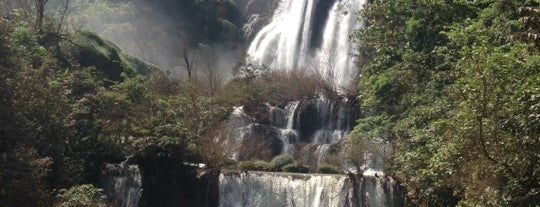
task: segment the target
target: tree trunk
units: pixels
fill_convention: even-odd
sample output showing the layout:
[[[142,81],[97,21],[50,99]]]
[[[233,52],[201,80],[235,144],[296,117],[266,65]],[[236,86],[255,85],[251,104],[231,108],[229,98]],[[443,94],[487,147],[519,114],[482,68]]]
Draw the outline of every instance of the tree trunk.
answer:
[[[39,34],[42,34],[43,32],[43,22],[44,16],[45,6],[48,1],[49,0],[35,0],[36,14],[36,23],[35,28]]]

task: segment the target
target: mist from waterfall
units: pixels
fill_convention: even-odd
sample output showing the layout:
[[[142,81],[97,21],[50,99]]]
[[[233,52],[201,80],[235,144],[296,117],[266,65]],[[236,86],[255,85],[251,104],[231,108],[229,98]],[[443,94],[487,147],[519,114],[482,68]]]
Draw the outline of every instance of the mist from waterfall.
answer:
[[[248,62],[266,66],[276,70],[300,70],[314,72],[332,81],[338,86],[348,86],[356,77],[356,70],[354,66],[353,54],[355,49],[351,43],[349,37],[353,31],[362,25],[357,19],[356,12],[360,10],[365,3],[365,0],[352,0],[348,1],[332,0],[282,0],[274,13],[271,23],[264,27],[255,37],[247,50]]]

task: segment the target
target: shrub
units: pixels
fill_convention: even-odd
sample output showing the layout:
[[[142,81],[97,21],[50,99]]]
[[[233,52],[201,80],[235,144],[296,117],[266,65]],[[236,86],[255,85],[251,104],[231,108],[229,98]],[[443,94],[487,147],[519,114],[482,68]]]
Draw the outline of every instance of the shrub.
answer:
[[[339,171],[338,167],[330,165],[323,165],[319,167],[317,171],[318,173],[327,174],[338,174],[340,173],[340,169]]]
[[[291,155],[287,154],[284,154],[274,157],[270,163],[270,170],[275,171],[279,171],[281,170],[283,166],[290,164],[295,163],[295,161],[293,157]]]
[[[268,162],[263,161],[259,160],[254,160],[256,161],[245,161],[238,163],[237,168],[239,169],[237,170],[248,171],[266,171],[270,170],[270,166]]]
[[[282,171],[285,172],[305,173],[307,173],[309,172],[309,168],[306,166],[302,164],[298,163],[291,163],[293,164],[288,164],[282,167]]]

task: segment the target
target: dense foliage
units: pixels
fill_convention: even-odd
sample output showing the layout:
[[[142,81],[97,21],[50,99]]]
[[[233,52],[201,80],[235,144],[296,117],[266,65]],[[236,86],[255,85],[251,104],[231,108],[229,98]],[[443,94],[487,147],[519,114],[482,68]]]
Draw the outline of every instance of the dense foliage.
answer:
[[[57,205],[60,207],[105,207],[105,196],[102,191],[94,186],[89,184],[75,186],[68,189],[63,189],[59,192],[58,197],[59,201],[60,201]]]
[[[360,88],[359,98],[368,117],[360,120],[351,138],[352,143],[357,143],[359,147],[373,137],[379,138],[393,147],[392,154],[387,157],[387,171],[397,178],[407,190],[411,205],[450,206],[532,206],[540,203],[540,58],[539,42],[540,0],[492,0],[474,1],[452,0],[421,1],[413,0],[376,0],[366,6],[360,16],[367,26],[356,32],[353,36],[359,46]]]
[[[184,198],[175,194],[182,185],[181,171],[186,169],[183,162],[204,162],[210,167],[220,167],[227,161],[217,134],[210,130],[226,117],[233,105],[244,105],[247,113],[264,123],[266,103],[281,104],[294,99],[316,98],[321,92],[329,97],[338,96],[331,84],[319,77],[294,74],[272,74],[256,75],[257,70],[247,67],[239,70],[245,77],[233,79],[222,90],[213,63],[207,62],[208,77],[178,80],[123,52],[112,43],[88,31],[74,31],[61,26],[63,22],[55,18],[36,19],[31,3],[24,1],[0,1],[2,16],[0,20],[0,206],[102,206],[103,198],[99,178],[102,165],[107,162],[119,162],[132,155],[146,174],[154,177],[143,186],[162,190],[146,194],[155,205],[172,206],[182,203]],[[352,36],[359,46],[360,100],[367,116],[360,120],[351,138],[351,157],[360,157],[372,138],[386,143],[393,148],[387,159],[387,172],[399,180],[407,190],[411,205],[455,206],[531,206],[540,203],[540,88],[540,0],[485,0],[477,1],[455,0],[373,0],[361,13],[361,20],[368,25]],[[234,0],[170,0],[147,3],[165,10],[181,8],[177,19],[194,19],[179,25],[189,34],[182,34],[191,46],[236,41],[241,16]],[[75,12],[66,14],[73,19],[99,11],[104,20],[114,22],[120,15],[130,19],[136,15],[130,12],[142,12],[146,18],[155,14],[142,9],[133,9],[127,1],[75,1]],[[241,169],[305,172],[307,168],[290,157],[280,156],[270,162],[250,161],[238,164]],[[331,166],[322,166],[318,172],[339,172]],[[138,33],[147,29],[141,26],[132,31]],[[140,42],[144,42],[155,33],[148,33]]]
[[[61,206],[102,205],[101,191],[87,184],[100,185],[100,174],[104,162],[119,162],[133,155],[138,162],[165,160],[182,170],[182,162],[189,159],[195,161],[202,159],[198,149],[201,145],[199,141],[206,130],[229,114],[227,104],[220,104],[197,80],[174,80],[154,67],[124,53],[112,43],[86,31],[70,32],[66,30],[58,31],[53,26],[44,28],[40,33],[35,28],[31,16],[21,14],[29,11],[15,10],[6,12],[6,16],[0,20],[0,206]]]
[[[256,67],[242,70],[260,74],[235,78],[223,86],[223,75],[218,72],[218,66],[210,62],[199,68],[203,75],[182,79],[175,79],[155,67],[121,51],[116,45],[94,33],[82,30],[73,30],[50,16],[45,16],[40,30],[35,25],[37,21],[29,2],[0,1],[2,16],[0,22],[0,206],[103,206],[100,175],[105,163],[125,161],[129,156],[130,163],[138,164],[143,175],[152,179],[143,179],[144,192],[140,201],[141,206],[159,206],[198,205],[194,200],[201,196],[194,188],[207,189],[199,185],[195,171],[183,162],[195,163],[204,162],[208,168],[219,168],[229,162],[223,143],[224,134],[219,123],[226,118],[234,106],[245,105],[247,113],[257,119],[264,120],[269,118],[261,115],[267,109],[265,103],[282,104],[294,99],[315,97],[318,89],[327,88],[328,82],[316,76],[307,78],[295,73],[287,74],[269,73]],[[264,169],[281,170],[304,172],[306,167],[288,158],[279,162],[264,163]],[[103,8],[115,11],[126,11],[107,4],[103,5],[105,1],[96,1],[92,8]],[[192,3],[201,4],[220,5],[227,1],[197,1]],[[82,14],[67,15],[68,20]],[[202,41],[224,41],[210,38]],[[264,152],[259,155],[269,159]],[[50,9],[46,14],[56,13]]]

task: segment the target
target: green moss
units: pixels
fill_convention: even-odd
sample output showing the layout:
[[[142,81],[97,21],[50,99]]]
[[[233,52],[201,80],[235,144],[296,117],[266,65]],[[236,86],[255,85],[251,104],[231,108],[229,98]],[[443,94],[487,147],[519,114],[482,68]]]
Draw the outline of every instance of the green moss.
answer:
[[[160,69],[158,67],[145,62],[133,56],[126,54],[123,55],[125,61],[124,62],[129,64],[130,68],[131,66],[135,72],[139,74],[144,75],[146,76],[151,74],[154,71],[156,71]]]
[[[138,74],[147,75],[158,68],[148,64],[132,56],[123,53],[120,48],[110,41],[102,38],[93,32],[87,31],[77,31],[72,41],[77,45],[69,48],[69,53],[73,54],[80,65],[85,67],[92,66],[102,73],[108,78],[114,81],[118,81],[122,80],[121,74],[124,73],[128,75],[128,77],[132,77]]]

